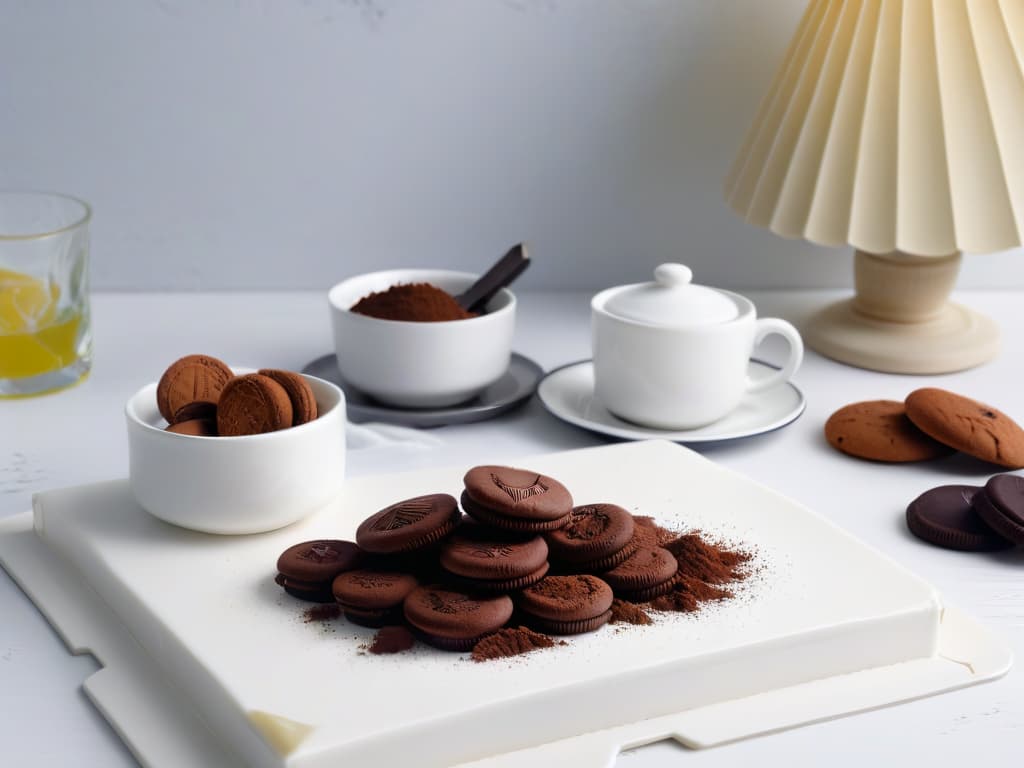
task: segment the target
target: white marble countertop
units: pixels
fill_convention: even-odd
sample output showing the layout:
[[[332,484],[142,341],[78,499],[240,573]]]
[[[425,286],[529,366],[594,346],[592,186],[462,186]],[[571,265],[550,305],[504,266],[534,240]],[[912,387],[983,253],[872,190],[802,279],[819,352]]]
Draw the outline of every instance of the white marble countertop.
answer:
[[[860,399],[901,398],[917,386],[936,385],[974,396],[1024,421],[1024,325],[1017,316],[1023,296],[1017,292],[970,292],[958,298],[993,315],[1004,331],[1004,351],[996,361],[969,372],[935,377],[890,376],[849,368],[810,353],[796,380],[808,399],[807,413],[787,428],[759,437],[700,449],[706,455],[810,506],[934,583],[947,599],[1001,632],[1024,659],[1024,552],[971,556],[925,546],[909,535],[902,518],[906,503],[928,487],[953,482],[980,484],[996,470],[963,456],[913,466],[888,466],[852,460],[831,451],[822,438],[822,423],[835,408]],[[35,491],[125,476],[127,467],[122,408],[127,397],[181,354],[209,352],[233,364],[297,369],[332,348],[325,298],[319,293],[239,293],[235,294],[100,294],[93,301],[96,358],[92,376],[77,388],[52,396],[0,403],[0,517],[26,511]],[[970,757],[994,766],[1017,763],[1024,734],[1024,678],[1018,669],[1000,681],[911,703],[701,752],[687,752],[668,742],[624,753],[620,765],[652,768],[685,765],[719,766],[761,764],[856,766],[872,761],[951,765]],[[128,751],[79,689],[82,681],[97,667],[90,657],[72,657],[32,604],[4,574],[0,579],[0,765],[106,767],[137,765]],[[557,421],[534,399],[523,408],[490,422],[433,430],[440,446],[387,446],[350,452],[349,467],[352,475],[472,462],[484,444],[494,460],[605,443],[604,439]],[[535,294],[521,296],[515,348],[548,369],[589,356],[589,308],[586,294]],[[751,293],[762,316],[779,315],[796,322],[834,293]],[[778,356],[779,349],[769,348],[761,356]]]

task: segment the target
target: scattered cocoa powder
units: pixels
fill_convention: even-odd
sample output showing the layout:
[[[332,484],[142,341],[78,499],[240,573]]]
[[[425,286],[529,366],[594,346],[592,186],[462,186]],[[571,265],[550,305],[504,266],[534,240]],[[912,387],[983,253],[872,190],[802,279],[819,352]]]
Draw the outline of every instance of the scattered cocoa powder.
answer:
[[[641,605],[615,598],[611,607],[612,614],[609,623],[625,623],[637,625],[651,625],[653,621]]]
[[[303,611],[304,623],[311,623],[317,621],[329,621],[338,618],[340,614],[340,610],[338,605],[334,603],[326,603],[312,606]]]
[[[478,662],[510,657],[557,645],[566,645],[565,641],[556,641],[551,637],[536,632],[524,626],[514,628],[508,627],[501,629],[477,642],[472,651],[471,657],[473,661]]]
[[[352,312],[381,319],[404,321],[427,322],[436,322],[466,319],[476,317],[475,313],[468,312],[459,305],[455,298],[443,290],[428,283],[397,284],[381,292],[375,292],[363,297],[349,309]]]
[[[397,625],[395,626],[386,626],[378,630],[367,649],[371,654],[393,654],[410,649],[415,643],[414,635],[404,626]]]

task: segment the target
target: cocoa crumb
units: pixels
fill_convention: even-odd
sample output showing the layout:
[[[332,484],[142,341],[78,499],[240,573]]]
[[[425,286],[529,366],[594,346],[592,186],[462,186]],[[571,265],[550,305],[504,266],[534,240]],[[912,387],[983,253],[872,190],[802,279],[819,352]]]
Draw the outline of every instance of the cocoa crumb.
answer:
[[[415,643],[414,635],[404,626],[385,626],[377,631],[372,641],[367,648],[369,652],[376,655],[397,653],[410,649]]]
[[[615,598],[611,607],[612,614],[609,623],[625,623],[637,625],[651,625],[653,622],[641,605]]]
[[[311,623],[317,621],[326,622],[338,618],[340,614],[340,610],[338,605],[334,603],[326,603],[312,606],[306,609],[303,613],[303,617],[304,623]]]
[[[471,657],[474,662],[480,662],[502,658],[506,658],[557,645],[566,645],[565,641],[556,641],[551,637],[533,631],[526,627],[521,626],[516,628],[509,627],[501,629],[477,642],[472,651]]]

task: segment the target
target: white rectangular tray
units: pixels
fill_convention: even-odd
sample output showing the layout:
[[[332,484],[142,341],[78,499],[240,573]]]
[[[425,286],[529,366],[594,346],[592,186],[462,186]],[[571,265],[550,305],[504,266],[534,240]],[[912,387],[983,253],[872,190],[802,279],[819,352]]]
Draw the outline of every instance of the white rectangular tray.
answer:
[[[525,459],[520,463],[563,480],[579,502],[612,501],[672,526],[694,527],[755,546],[759,573],[740,589],[739,597],[695,614],[665,616],[653,627],[610,628],[570,639],[570,646],[485,665],[428,648],[392,657],[370,657],[358,648],[372,634],[339,621],[330,628],[301,621],[303,607],[274,585],[274,561],[285,546],[314,537],[351,537],[359,520],[397,499],[429,492],[458,493],[465,467],[352,480],[338,503],[304,522],[270,534],[242,537],[206,536],[166,526],[137,508],[124,481],[44,493],[36,498],[33,533],[25,516],[2,524],[0,559],[77,652],[92,651],[105,667],[86,682],[86,690],[145,765],[242,765],[298,768],[374,764],[446,765],[476,760],[489,765],[610,765],[618,750],[670,736],[697,748],[996,678],[1010,667],[1010,651],[984,629],[941,604],[932,587],[796,503],[673,443],[651,442],[618,445]]]

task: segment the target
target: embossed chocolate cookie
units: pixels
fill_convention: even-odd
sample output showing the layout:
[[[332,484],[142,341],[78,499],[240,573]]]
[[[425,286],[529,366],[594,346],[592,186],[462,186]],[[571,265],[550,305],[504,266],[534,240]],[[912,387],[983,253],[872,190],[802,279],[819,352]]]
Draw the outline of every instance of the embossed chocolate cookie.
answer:
[[[332,584],[333,596],[346,617],[353,622],[366,626],[378,627],[388,624],[401,623],[403,618],[401,607],[405,599],[419,584],[414,576],[400,572],[387,572],[358,569],[342,573],[335,578]]]
[[[394,504],[367,518],[358,528],[356,534],[357,543],[366,551],[377,554],[392,554],[405,553],[424,548],[439,541],[456,529],[461,517],[455,498],[447,494],[431,494],[408,499]]]
[[[185,406],[198,401],[202,402],[217,403],[221,393],[234,374],[226,364],[215,358],[204,355],[189,355],[178,360],[166,369],[158,383],[156,394],[158,410],[168,423],[174,423],[176,413]]]
[[[470,650],[480,638],[501,628],[511,617],[513,610],[512,600],[507,596],[484,597],[474,596],[437,586],[418,587],[407,596],[404,602],[404,615],[409,624],[416,628],[425,642],[445,650],[460,651]]]
[[[259,434],[280,430],[291,426],[293,418],[291,403],[285,389],[271,378],[258,374],[250,374],[234,378],[224,388],[217,406],[217,425],[219,436],[239,436]]]
[[[905,402],[907,415],[917,427],[935,439],[958,450],[988,462],[1013,469],[1024,467],[1024,430],[1006,414],[981,402],[939,388],[921,388],[909,394]]]
[[[520,541],[497,539],[483,531],[473,530],[478,527],[466,525],[463,530],[446,541],[441,551],[440,558],[441,565],[451,573],[469,579],[502,580],[514,579],[535,572],[547,563],[548,547],[543,538],[536,536]]]
[[[262,369],[257,372],[274,380],[286,391],[292,406],[293,418],[292,426],[297,426],[316,419],[318,414],[315,396],[309,384],[302,375],[290,371],[274,369]]]
[[[634,530],[634,520],[632,515],[622,507],[612,504],[600,503],[574,507],[565,525],[545,535],[552,557],[569,564],[574,564],[599,570],[612,567],[634,551],[627,548],[631,541]]]
[[[543,532],[559,528],[566,522],[573,503],[568,490],[556,480],[532,471],[501,466],[486,465],[472,468],[464,477],[465,489],[461,497],[462,506],[468,515],[485,525],[504,530],[524,532]]]
[[[657,584],[661,584],[674,577],[678,569],[678,564],[672,553],[662,547],[640,547],[634,554],[619,565],[603,574],[602,577],[616,592],[627,593],[648,589]]]
[[[601,579],[592,575],[578,574],[576,575],[550,576],[523,590],[517,598],[516,603],[528,623],[541,630],[555,634],[576,634],[597,629],[610,619],[613,594],[611,587]]]
[[[334,598],[330,587],[338,574],[359,567],[364,555],[354,542],[328,539],[307,541],[291,546],[280,555],[277,562],[278,574],[275,581],[289,593],[299,598],[319,602],[332,602]]]
[[[937,458],[954,452],[952,448],[930,437],[915,426],[907,416],[904,402],[885,400],[876,400],[854,403],[843,407],[831,415],[824,427],[825,437],[831,446],[844,453],[860,458],[883,462],[912,462]]]

